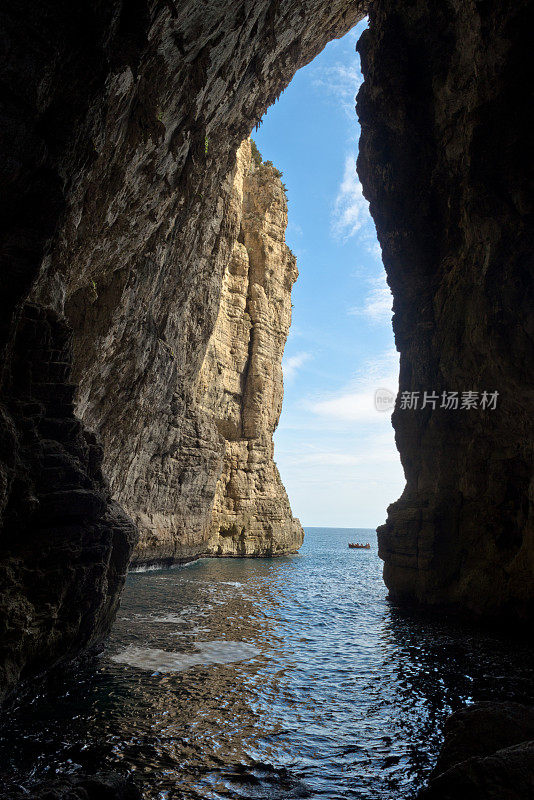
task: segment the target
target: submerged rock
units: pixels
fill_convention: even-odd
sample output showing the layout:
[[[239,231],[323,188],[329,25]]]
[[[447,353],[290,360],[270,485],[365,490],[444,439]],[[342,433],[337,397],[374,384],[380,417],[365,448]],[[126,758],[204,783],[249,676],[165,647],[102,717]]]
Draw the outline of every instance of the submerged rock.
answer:
[[[422,800],[455,800],[466,797],[470,800],[530,800],[534,795],[534,708],[516,703],[486,703],[477,704],[452,714],[444,726],[444,743],[428,786],[417,796]]]
[[[41,783],[30,789],[25,789],[14,785],[0,789],[0,800],[143,800],[141,791],[132,778],[118,775],[114,773],[100,773],[92,776],[76,776],[59,778]]]

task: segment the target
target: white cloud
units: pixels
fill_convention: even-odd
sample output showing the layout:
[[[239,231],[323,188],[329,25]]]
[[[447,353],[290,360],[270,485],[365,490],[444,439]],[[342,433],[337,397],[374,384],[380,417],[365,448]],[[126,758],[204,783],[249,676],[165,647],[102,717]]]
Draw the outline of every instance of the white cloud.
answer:
[[[379,242],[375,240],[374,242],[369,242],[367,249],[370,254],[382,265],[382,250]]]
[[[299,465],[350,466],[358,466],[373,463],[394,462],[398,462],[398,455],[395,448],[391,446],[391,435],[388,439],[386,447],[380,447],[375,446],[371,452],[352,452],[348,453],[336,451],[329,451],[310,453],[300,456],[298,460]],[[376,441],[372,441],[376,446]]]
[[[286,235],[302,236],[303,234],[303,229],[299,224],[294,221],[290,219],[287,226],[286,231]]]
[[[389,414],[374,409],[374,393],[377,388],[388,388],[395,394],[398,389],[398,355],[394,349],[389,349],[367,363],[352,381],[332,392],[308,398],[283,411],[281,426],[276,434],[275,456],[295,514],[307,525],[373,527],[384,520],[388,504],[401,495],[405,480],[395,443]]]
[[[398,391],[398,354],[393,349],[382,356],[367,364],[363,373],[337,392],[321,398],[304,401],[305,407],[314,414],[331,421],[343,423],[350,422],[356,422],[380,424],[389,423],[389,413],[376,411],[374,403],[375,391],[381,387],[389,390],[396,395]]]
[[[284,380],[291,380],[295,375],[298,369],[305,363],[311,359],[311,354],[307,352],[301,352],[287,358],[284,358],[282,364]]]
[[[348,312],[353,315],[362,315],[366,317],[373,323],[382,323],[390,320],[392,315],[392,297],[390,289],[387,283],[385,271],[382,269],[379,275],[373,278],[368,279],[371,289],[365,299],[363,307],[353,307]]]
[[[313,80],[313,85],[327,91],[343,109],[352,122],[356,117],[355,106],[355,97],[363,81],[363,77],[359,68],[359,60],[356,54],[350,64],[345,64],[340,62],[332,66],[326,67],[319,72],[318,70]]]
[[[368,239],[372,234],[372,220],[369,213],[369,205],[363,194],[363,190],[356,171],[356,158],[353,153],[346,156],[343,176],[334,205],[333,216],[333,232],[336,237],[345,241],[366,228],[364,238]]]

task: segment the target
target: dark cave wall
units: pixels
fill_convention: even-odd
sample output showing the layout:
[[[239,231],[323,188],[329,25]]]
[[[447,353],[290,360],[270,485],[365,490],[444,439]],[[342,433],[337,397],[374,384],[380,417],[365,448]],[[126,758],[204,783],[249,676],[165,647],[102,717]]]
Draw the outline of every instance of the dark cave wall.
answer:
[[[385,560],[384,577],[393,599],[450,607],[510,623],[532,618],[534,593],[534,544],[532,494],[533,463],[534,353],[532,158],[532,82],[527,77],[534,6],[529,2],[413,2],[401,4],[378,0],[371,5],[370,27],[359,42],[365,80],[356,103],[362,127],[358,168],[377,228],[389,281],[394,297],[394,333],[401,356],[400,391],[499,391],[497,410],[402,410],[398,399],[392,422],[408,483],[402,497],[389,508],[387,523],[378,530],[380,555]]]
[[[129,519],[111,500],[99,461],[115,495],[134,517],[148,545],[153,532],[164,556],[195,557],[206,541],[221,450],[212,425],[192,411],[194,386],[217,315],[222,275],[238,231],[238,218],[230,201],[236,148],[300,67],[363,16],[364,4],[337,1],[213,3],[127,2],[65,4],[55,0],[44,5],[14,2],[1,11],[0,89],[2,144],[0,215],[0,333],[4,359],[0,390],[0,547],[3,686],[8,687],[101,640],[111,623],[135,535]],[[498,390],[500,395],[496,412],[394,412],[396,435],[407,477],[407,489],[379,533],[386,580],[394,598],[456,607],[512,621],[532,613],[532,337],[532,195],[528,193],[530,125],[526,112],[531,81],[519,83],[526,67],[532,21],[528,2],[377,2],[360,48],[366,80],[358,100],[362,129],[360,173],[376,222],[395,304],[395,336],[401,355],[401,390]],[[78,414],[98,437],[87,434],[73,412],[74,394]]]
[[[18,0],[1,10],[0,65],[1,164],[0,225],[0,328],[2,355],[0,454],[0,606],[2,611],[1,692],[100,641],[111,623],[135,537],[133,525],[112,499],[99,466],[102,456],[112,492],[128,507],[147,538],[156,530],[161,556],[195,557],[205,544],[222,449],[213,427],[190,412],[194,385],[217,314],[222,274],[238,230],[238,219],[229,202],[237,147],[299,67],[313,58],[329,40],[344,33],[361,17],[363,4],[312,0],[287,6],[275,2],[197,3],[126,1],[35,4]],[[78,415],[96,432],[104,452],[73,415],[74,394]]]
[[[102,87],[105,76],[105,45],[117,16],[117,6],[77,3],[77,14],[70,13],[63,3],[33,4],[15,1],[0,11],[0,175],[0,347],[2,355],[0,385],[0,699],[18,682],[43,672],[56,663],[98,644],[109,630],[119,600],[129,556],[137,535],[131,522],[111,498],[100,468],[103,450],[74,415],[75,384],[71,383],[72,333],[60,310],[25,302],[65,210],[69,186],[88,159],[80,131],[87,111]]]
[[[72,331],[55,312],[28,303],[22,309],[13,346],[9,375],[5,378],[2,412],[2,447],[8,458],[8,498],[3,510],[0,555],[1,592],[0,597],[0,677],[3,690],[19,680],[41,673],[65,657],[75,657],[83,650],[102,641],[115,616],[131,549],[137,538],[133,524],[112,500],[101,472],[102,450],[94,435],[85,431],[73,411],[74,384],[70,383]]]

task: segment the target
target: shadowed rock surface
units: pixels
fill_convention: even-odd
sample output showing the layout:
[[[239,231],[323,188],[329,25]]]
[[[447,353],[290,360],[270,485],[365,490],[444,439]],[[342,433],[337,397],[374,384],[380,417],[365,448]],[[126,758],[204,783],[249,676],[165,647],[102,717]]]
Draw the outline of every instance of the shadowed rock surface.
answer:
[[[0,687],[3,692],[20,680],[39,674],[64,658],[77,656],[82,650],[98,645],[107,634],[115,616],[132,547],[137,538],[134,526],[117,504],[112,501],[101,471],[102,448],[74,415],[73,398],[76,386],[69,382],[72,332],[54,311],[27,303],[21,311],[8,370],[4,375],[2,420],[5,426],[1,436],[3,505],[3,528],[0,543]]]
[[[104,470],[114,496],[130,509],[142,532],[167,537],[183,559],[197,556],[208,544],[215,489],[222,462],[221,440],[213,421],[197,415],[194,391],[217,316],[223,275],[239,231],[239,218],[230,201],[237,148],[295,73],[332,39],[348,31],[362,16],[364,4],[314,1],[287,6],[269,2],[226,4],[119,2],[79,2],[75,14],[58,1],[39,5],[22,0],[2,8],[0,73],[2,146],[0,214],[0,346],[3,358],[0,435],[1,605],[4,613],[1,661],[2,691],[99,641],[109,630],[135,536],[130,522],[111,500],[99,469],[100,447],[73,416],[72,400],[75,393],[78,413],[104,447]],[[57,345],[42,332],[28,339],[22,308],[30,294],[34,313],[60,337]],[[23,370],[45,370],[52,363],[54,376],[27,379]],[[74,330],[74,359],[65,349],[70,327]]]
[[[534,708],[514,703],[480,703],[454,713],[447,721],[444,730],[444,744],[428,787],[419,793],[420,800],[455,800],[462,797],[478,800],[527,800],[534,795]]]
[[[358,43],[365,81],[359,93],[357,106],[362,128],[358,169],[376,223],[388,279],[394,298],[394,333],[400,356],[400,392],[420,392],[419,409],[402,410],[399,396],[393,418],[396,440],[408,483],[402,497],[389,508],[387,523],[379,529],[379,552],[385,562],[384,575],[392,599],[450,608],[510,624],[515,621],[532,619],[534,596],[534,525],[532,484],[534,457],[534,288],[533,284],[532,105],[523,81],[533,21],[533,4],[525,0],[481,3],[377,0],[370,5],[370,26]],[[499,392],[496,410],[447,410],[439,407],[443,391]],[[438,395],[438,407],[420,408],[424,391]]]

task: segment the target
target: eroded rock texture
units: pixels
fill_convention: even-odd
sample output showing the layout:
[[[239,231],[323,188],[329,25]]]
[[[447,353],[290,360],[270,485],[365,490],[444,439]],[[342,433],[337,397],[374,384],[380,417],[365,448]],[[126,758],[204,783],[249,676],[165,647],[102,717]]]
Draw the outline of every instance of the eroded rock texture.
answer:
[[[197,380],[218,315],[223,276],[239,233],[241,214],[232,197],[236,150],[255,123],[300,66],[314,56],[329,39],[348,30],[363,13],[359,4],[313,2],[288,6],[258,3],[209,9],[192,1],[173,14],[172,5],[151,8],[150,27],[140,42],[141,53],[111,70],[101,102],[87,122],[92,160],[71,187],[65,221],[34,296],[44,303],[55,303],[49,288],[60,286],[66,295],[65,312],[75,332],[75,375],[79,383],[77,412],[104,444],[104,469],[114,494],[133,517],[141,532],[141,546],[135,558],[142,561],[188,559],[205,550],[210,535],[213,499],[222,464],[221,437],[211,415],[200,413],[196,401]]]
[[[99,447],[74,418],[71,401],[77,385],[77,411],[104,447],[104,470],[113,492],[130,509],[145,534],[152,533],[158,557],[194,557],[208,544],[212,505],[222,461],[221,441],[212,417],[195,413],[197,380],[217,318],[223,276],[239,233],[240,215],[231,202],[236,150],[299,67],[311,60],[328,41],[348,31],[362,15],[364,3],[316,0],[287,4],[270,1],[223,3],[129,1],[79,2],[74,9],[56,0],[42,4],[19,0],[1,8],[0,88],[2,145],[0,215],[0,345],[4,364],[0,396],[0,510],[2,517],[0,601],[7,620],[1,659],[5,688],[98,640],[109,626],[133,541],[132,525],[111,502],[99,469]],[[66,342],[70,326],[74,331],[74,371]],[[36,319],[29,323],[22,309],[29,296]],[[43,328],[33,339],[25,334],[35,321]],[[14,375],[31,368],[31,383]],[[52,364],[53,377],[40,376]]]
[[[358,169],[376,223],[394,303],[394,332],[401,355],[400,390],[413,392],[474,391],[499,391],[496,411],[401,410],[398,402],[392,419],[408,484],[401,498],[389,508],[387,524],[379,529],[380,556],[385,560],[384,577],[394,599],[450,607],[508,621],[532,618],[534,594],[533,460],[534,350],[532,159],[532,123],[523,75],[527,69],[533,5],[525,0],[435,3],[424,0],[400,4],[389,0],[377,0],[370,5],[370,27],[359,43],[365,82],[357,98],[362,131]]]
[[[234,196],[240,218],[240,230],[223,277],[219,312],[202,367],[197,388],[199,410],[211,417],[220,435],[223,449],[223,461],[215,492],[207,553],[215,555],[272,555],[294,552],[302,545],[303,531],[298,520],[293,518],[286,492],[273,459],[272,436],[281,413],[283,392],[281,360],[291,320],[291,288],[298,275],[295,258],[285,243],[285,231],[287,224],[287,203],[282,184],[275,168],[251,157],[251,144],[246,140],[238,151]]]
[[[455,800],[462,797],[478,800],[529,800],[534,792],[534,710],[530,707],[515,703],[479,703],[456,712],[449,717],[444,727],[444,744],[428,786],[419,793],[418,800]]]
[[[0,542],[0,685],[3,692],[21,679],[44,671],[61,660],[101,642],[114,620],[131,550],[136,538],[134,526],[117,504],[112,501],[101,471],[102,449],[92,433],[88,433],[74,416],[73,397],[77,386],[69,382],[71,366],[71,330],[55,312],[27,303],[21,311],[8,370],[4,376],[1,451],[4,458],[2,474],[2,536]]]
[[[100,468],[103,453],[93,434],[88,434],[74,415],[73,400],[76,389],[70,378],[72,361],[71,332],[60,310],[25,302],[65,206],[65,193],[76,169],[81,169],[87,154],[73,144],[89,106],[103,85],[102,51],[111,20],[105,10],[100,17],[90,4],[79,3],[79,15],[68,14],[62,4],[34,4],[19,2],[0,9],[0,134],[1,138],[0,243],[0,579],[0,699],[18,682],[41,673],[64,658],[73,657],[103,640],[113,620],[135,536],[131,522],[111,499]]]

